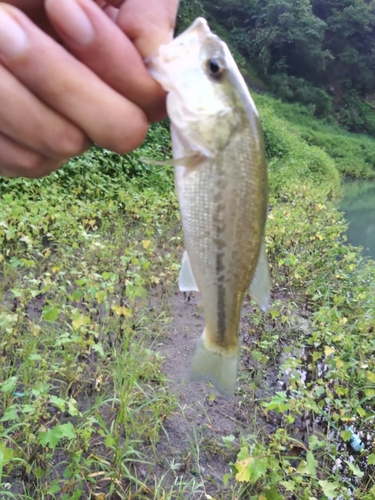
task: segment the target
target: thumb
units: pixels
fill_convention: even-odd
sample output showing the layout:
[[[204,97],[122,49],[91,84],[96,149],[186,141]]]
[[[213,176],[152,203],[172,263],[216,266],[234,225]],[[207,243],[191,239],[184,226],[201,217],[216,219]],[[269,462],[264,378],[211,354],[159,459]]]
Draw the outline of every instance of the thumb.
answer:
[[[142,57],[145,58],[157,52],[159,45],[172,41],[178,7],[179,0],[125,0],[120,7],[119,13],[117,19],[117,24],[132,41]],[[107,0],[108,3],[118,6],[119,2],[115,0]]]

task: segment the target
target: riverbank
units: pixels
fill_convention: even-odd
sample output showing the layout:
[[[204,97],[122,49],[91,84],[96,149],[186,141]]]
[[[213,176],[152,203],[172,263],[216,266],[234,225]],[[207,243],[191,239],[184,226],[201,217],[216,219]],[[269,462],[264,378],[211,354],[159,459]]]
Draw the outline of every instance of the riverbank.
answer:
[[[346,224],[336,205],[341,195],[340,178],[334,160],[327,152],[303,139],[294,121],[281,119],[277,102],[268,97],[256,97],[265,131],[271,190],[266,242],[272,277],[272,306],[267,314],[259,312],[247,298],[241,320],[241,367],[235,399],[227,403],[207,384],[187,385],[185,368],[202,328],[202,308],[199,296],[179,297],[176,285],[183,247],[171,168],[143,165],[141,157],[160,159],[170,154],[169,134],[163,125],[154,125],[144,146],[126,158],[95,149],[43,180],[30,181],[18,179],[0,181],[1,200],[0,375],[0,497],[64,499],[143,498],[165,499],[238,498],[353,498],[368,500],[373,493],[374,462],[372,426],[375,391],[374,365],[375,283],[374,266],[365,263],[358,250],[344,243]],[[349,444],[348,424],[364,440],[364,452],[356,456]]]

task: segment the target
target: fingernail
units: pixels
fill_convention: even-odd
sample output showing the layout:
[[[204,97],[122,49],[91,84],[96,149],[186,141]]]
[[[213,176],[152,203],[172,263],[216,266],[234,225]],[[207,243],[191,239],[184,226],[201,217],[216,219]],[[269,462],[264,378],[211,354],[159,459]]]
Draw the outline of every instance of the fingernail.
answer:
[[[91,42],[95,36],[95,32],[90,20],[78,1],[76,0],[49,0],[46,5],[48,12],[52,14],[54,20],[58,25],[59,29],[73,42],[79,45],[85,45]]]
[[[0,7],[0,52],[8,58],[16,58],[24,53],[29,45],[26,34],[21,27],[15,20],[6,10],[4,7]]]

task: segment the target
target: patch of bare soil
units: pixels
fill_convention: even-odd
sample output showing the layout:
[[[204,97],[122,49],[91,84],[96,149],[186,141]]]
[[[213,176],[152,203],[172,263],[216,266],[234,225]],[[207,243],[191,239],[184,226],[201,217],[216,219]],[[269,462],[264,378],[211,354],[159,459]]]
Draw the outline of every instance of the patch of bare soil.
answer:
[[[164,372],[170,382],[170,390],[177,396],[180,407],[179,411],[165,421],[164,425],[166,436],[159,444],[160,464],[164,469],[176,465],[175,478],[182,477],[186,482],[194,476],[201,485],[200,492],[188,492],[180,498],[193,499],[207,498],[206,494],[212,495],[216,499],[230,499],[229,489],[225,488],[222,481],[224,475],[230,472],[230,462],[235,460],[236,453],[225,446],[222,438],[232,434],[237,436],[241,433],[247,434],[254,431],[252,410],[243,408],[243,395],[228,400],[220,396],[210,384],[203,382],[188,382],[188,372],[190,363],[196,344],[204,329],[204,313],[199,293],[184,294],[177,291],[171,298],[171,306],[173,313],[173,321],[168,337],[160,350],[165,359]],[[250,307],[246,302],[242,312],[240,332],[243,342],[248,334],[249,324],[248,313]],[[245,366],[242,362],[242,369],[251,370],[248,359]],[[277,375],[273,374],[269,381],[275,382]],[[265,420],[261,425],[268,426]]]
[[[188,369],[198,340],[204,329],[204,313],[199,294],[192,293],[188,295],[176,291],[170,300],[173,318],[168,337],[160,348],[161,354],[165,357],[164,372],[170,382],[170,389],[177,397],[180,409],[164,422],[165,436],[158,445],[159,462],[153,473],[158,477],[169,470],[167,482],[181,480],[188,484],[196,477],[197,489],[184,490],[178,499],[195,500],[210,498],[217,500],[232,500],[231,481],[226,488],[223,483],[223,476],[230,472],[230,463],[235,461],[239,448],[230,449],[225,446],[223,438],[234,434],[237,443],[240,435],[255,434],[266,437],[272,435],[282,424],[282,416],[274,412],[262,412],[261,400],[268,400],[278,391],[289,393],[290,372],[279,369],[288,357],[305,360],[298,373],[302,384],[311,381],[307,363],[310,352],[299,343],[294,343],[293,338],[306,337],[311,329],[308,311],[301,310],[293,314],[293,336],[289,337],[290,332],[280,332],[275,344],[269,351],[266,364],[260,370],[252,354],[257,347],[256,343],[267,331],[260,332],[253,322],[254,307],[246,299],[242,310],[240,326],[241,358],[236,394],[230,401],[221,397],[211,385],[204,382],[188,382]],[[293,427],[293,437],[308,446],[308,437],[312,435],[323,436],[328,432],[328,422],[321,416],[312,417],[310,411],[295,420]],[[339,453],[354,452],[339,437],[339,431],[330,436]],[[370,449],[374,431],[363,432],[359,434],[367,449]],[[337,463],[342,480],[350,476],[350,471],[340,459]],[[318,376],[323,376],[325,367],[323,362],[318,369]],[[297,457],[303,451],[302,447],[291,450]],[[287,305],[289,299],[280,295],[276,297]],[[267,321],[270,331],[272,336],[272,321]],[[362,465],[366,470],[365,459]]]

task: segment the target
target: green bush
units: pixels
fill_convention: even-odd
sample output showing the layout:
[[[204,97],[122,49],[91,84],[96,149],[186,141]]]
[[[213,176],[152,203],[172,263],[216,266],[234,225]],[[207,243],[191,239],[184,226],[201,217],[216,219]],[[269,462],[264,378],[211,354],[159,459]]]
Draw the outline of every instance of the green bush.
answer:
[[[375,137],[375,111],[369,106],[363,102],[358,93],[352,90],[343,96],[343,102],[337,113],[339,122],[346,128],[351,131],[362,133],[369,134]]]
[[[272,92],[285,101],[294,102],[298,102],[308,107],[316,117],[323,118],[332,114],[333,110],[333,102],[332,97],[327,94],[324,90],[315,86],[302,78],[298,78],[294,76],[290,76],[285,74],[272,75],[267,81]]]
[[[350,133],[329,122],[329,116],[324,120],[318,120],[314,118],[312,109],[297,103],[287,103],[269,96],[253,94],[254,99],[260,110],[271,110],[276,117],[281,118],[283,122],[269,121],[267,111],[265,117],[265,131],[268,141],[267,149],[269,157],[276,156],[279,149],[284,150],[289,148],[289,142],[284,146],[285,138],[283,132],[284,128],[295,134],[294,142],[299,143],[300,137],[309,145],[318,147],[325,151],[334,161],[336,167],[344,177],[369,178],[375,178],[375,142],[372,138],[365,135]]]

